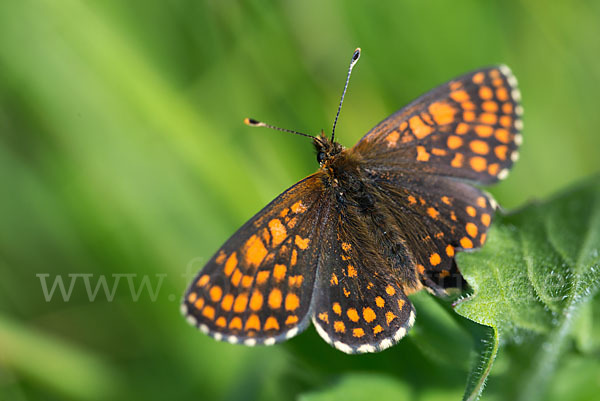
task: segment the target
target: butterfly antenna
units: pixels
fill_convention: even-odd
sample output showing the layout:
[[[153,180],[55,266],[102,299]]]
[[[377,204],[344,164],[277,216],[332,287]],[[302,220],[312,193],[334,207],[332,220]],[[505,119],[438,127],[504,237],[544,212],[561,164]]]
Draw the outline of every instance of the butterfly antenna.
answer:
[[[334,140],[335,130],[338,119],[342,106],[344,98],[348,85],[351,73],[353,68],[359,59],[360,58],[361,50],[359,47],[354,52],[351,60],[345,84],[336,115],[333,125],[331,138],[331,142],[335,141]]]
[[[312,138],[314,139],[315,137],[311,135],[305,134],[297,131],[281,128],[262,122],[249,118],[245,118],[244,121],[245,124],[252,127],[264,127],[272,129],[279,131],[286,132],[303,136]]]

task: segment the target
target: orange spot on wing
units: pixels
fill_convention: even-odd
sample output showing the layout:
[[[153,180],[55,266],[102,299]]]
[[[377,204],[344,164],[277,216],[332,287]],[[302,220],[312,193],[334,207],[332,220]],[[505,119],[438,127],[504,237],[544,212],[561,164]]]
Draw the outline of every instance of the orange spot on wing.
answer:
[[[441,263],[441,258],[439,254],[437,253],[433,253],[430,257],[430,261],[431,265],[435,266]]]
[[[460,241],[461,247],[465,249],[468,249],[473,248],[473,244],[471,240],[472,239],[466,238],[468,237],[463,237]]]
[[[483,72],[479,72],[475,74],[474,74],[472,78],[472,80],[475,84],[479,84],[478,85],[483,83],[485,78],[485,74]]]
[[[508,130],[501,128],[497,129],[496,128],[495,135],[496,139],[501,142],[505,143],[509,143],[510,141],[510,134]]]
[[[451,166],[457,168],[463,167],[464,157],[462,153],[456,153],[455,156],[451,162]]]
[[[392,285],[388,285],[386,288],[386,293],[390,296],[391,296],[395,295],[396,291],[394,287]]]
[[[327,312],[323,312],[318,314],[318,318],[323,321],[327,323],[328,323],[328,314]]]
[[[363,309],[363,317],[365,321],[369,323],[376,319],[376,315],[372,308],[368,307],[364,308]]]
[[[426,125],[423,121],[419,116],[414,116],[409,119],[409,124],[413,134],[419,139],[421,139],[429,135],[433,130],[430,126]]]
[[[295,240],[295,242],[296,246],[302,250],[308,249],[307,248],[310,241],[309,238],[302,238],[298,235],[296,235]]]
[[[248,296],[245,294],[239,294],[236,298],[233,307],[234,312],[240,313],[245,311],[247,306],[248,300]]]
[[[468,205],[465,209],[468,215],[472,217],[475,217],[476,215],[476,209],[472,206]]]
[[[497,122],[497,115],[492,113],[481,113],[479,117],[479,121],[485,124],[493,125],[494,124]]]
[[[512,114],[513,112],[513,107],[512,103],[508,102],[502,105],[502,111],[506,114]]]
[[[342,248],[345,252],[349,252],[352,248],[351,244],[344,242],[342,242]]]
[[[452,135],[450,135],[447,140],[447,144],[448,148],[452,149],[456,149],[462,146],[463,142],[462,138],[458,136]]]
[[[500,125],[501,125],[507,128],[510,128],[512,124],[512,119],[510,116],[506,116],[504,115],[500,117],[499,121]]]
[[[266,270],[258,272],[256,280],[256,283],[260,285],[264,284],[268,279],[270,275],[270,271]]]
[[[353,336],[357,338],[364,336],[364,330],[361,328],[354,328],[353,331]]]
[[[223,298],[221,302],[221,308],[226,311],[230,311],[232,307],[234,300],[234,296],[231,294],[226,294]]]
[[[215,323],[217,327],[226,327],[227,323],[226,318],[222,316],[218,317]]]
[[[482,208],[486,208],[487,205],[486,198],[482,196],[479,196],[476,201],[478,206]]]
[[[339,332],[344,333],[345,331],[345,326],[343,322],[341,321],[335,321],[334,324],[334,328],[335,332]]]
[[[508,149],[508,147],[504,145],[500,145],[495,147],[494,151],[499,160],[506,160],[507,153]]]
[[[280,290],[276,288],[275,288],[271,290],[271,291],[268,298],[268,303],[269,307],[273,309],[277,309],[281,307],[282,301],[282,294]]]
[[[211,320],[213,320],[215,315],[215,311],[213,307],[209,305],[207,305],[202,311],[202,315]]]
[[[486,233],[483,233],[482,235],[481,233],[480,242],[482,245],[485,243],[486,239]]]
[[[496,96],[500,101],[504,101],[508,100],[508,93],[506,89],[507,88],[501,87],[496,89]]]
[[[296,310],[300,305],[300,300],[298,296],[296,294],[292,293],[288,293],[285,300],[285,309],[291,311]]]
[[[237,253],[233,252],[229,257],[225,263],[224,272],[227,276],[231,275],[231,274],[237,265],[238,263],[237,257]]]
[[[352,265],[348,265],[347,270],[348,277],[355,277],[357,276],[357,272],[354,266]]]
[[[486,142],[479,140],[474,140],[469,143],[470,148],[473,152],[479,154],[485,155],[485,154],[489,153],[489,146]]]
[[[437,156],[445,156],[447,153],[444,149],[434,148],[432,148],[431,153]]]
[[[480,137],[486,138],[491,136],[493,133],[493,129],[491,126],[487,125],[479,125],[475,126],[475,133]]]
[[[294,276],[289,276],[288,281],[288,285],[291,287],[300,287],[303,281],[303,276],[301,275],[296,275]]]
[[[462,90],[457,90],[450,93],[450,97],[455,101],[459,103],[469,100],[469,96],[466,91]]]
[[[195,302],[197,298],[197,294],[193,292],[192,292],[188,295],[187,299],[189,303],[193,303]]]
[[[479,172],[484,171],[487,167],[487,162],[485,158],[479,156],[475,156],[470,158],[470,164],[471,168],[477,172]]]
[[[489,226],[491,222],[491,216],[488,214],[482,214],[481,219],[482,224],[486,225],[484,226]]]
[[[468,122],[471,122],[475,120],[475,113],[471,111],[465,111],[463,114],[463,119]]]
[[[220,265],[225,261],[227,255],[226,254],[223,250],[221,250],[215,260],[216,263]]]
[[[479,95],[482,99],[487,100],[491,99],[493,96],[493,92],[489,87],[485,86],[481,86],[479,90]]]
[[[435,208],[431,207],[430,206],[427,210],[427,214],[434,219],[437,219],[439,217],[439,213]]]
[[[465,228],[466,228],[467,233],[472,237],[476,237],[478,233],[478,229],[476,225],[474,223],[470,222],[468,223],[467,223]]]
[[[243,275],[242,278],[241,283],[243,287],[247,288],[251,286],[253,282],[253,276],[247,275]]]
[[[407,199],[408,199],[410,204],[413,205],[417,203],[417,201],[415,197],[411,195],[409,195]]]
[[[385,305],[385,301],[381,296],[377,296],[375,299],[376,305],[380,308],[384,307]]]
[[[272,244],[273,246],[277,246],[285,240],[287,236],[287,231],[285,227],[279,219],[272,219],[268,224],[271,235],[273,239]]]
[[[276,318],[272,316],[271,316],[269,317],[268,317],[265,323],[264,328],[265,331],[270,330],[279,330],[280,328],[279,324]]]
[[[418,273],[419,272],[422,276],[425,272],[425,267],[423,265],[419,264],[417,264]]]
[[[274,278],[276,282],[281,282],[285,277],[285,276],[287,269],[285,265],[281,264],[275,264],[273,271],[273,278]]]
[[[235,317],[230,321],[229,325],[229,329],[234,329],[241,330],[242,328],[242,321],[240,317]]]
[[[341,307],[339,303],[338,302],[334,302],[332,306],[332,310],[338,315],[341,315]]]
[[[373,329],[373,334],[375,335],[383,331],[383,329],[381,325],[376,325]]]
[[[357,310],[354,308],[349,308],[347,311],[347,315],[350,320],[354,322],[358,322],[359,320],[359,316]]]
[[[236,286],[236,288],[239,284],[242,278],[242,273],[237,269],[236,268],[232,276],[231,277],[231,281],[232,285]]]
[[[456,128],[455,133],[459,135],[463,135],[467,133],[469,130],[469,125],[461,122],[461,123],[458,124]]]
[[[454,117],[456,110],[451,106],[447,103],[441,102],[435,102],[429,106],[429,111],[435,121],[439,125],[443,125],[448,124],[454,121]]]
[[[205,302],[204,298],[200,298],[195,301],[194,305],[196,309],[201,310],[204,306]]]
[[[208,275],[205,274],[199,278],[197,282],[197,286],[202,287],[206,285],[209,282],[210,278]]]
[[[453,246],[451,245],[447,245],[446,249],[446,253],[449,257],[453,257],[455,255],[455,251]]]
[[[291,325],[297,323],[299,319],[298,320],[298,316],[294,315],[289,315],[286,320],[285,323],[287,325]]]
[[[393,319],[397,318],[397,316],[392,312],[386,312],[385,317],[386,315],[386,321],[388,325],[389,327],[389,325]]]
[[[260,265],[267,254],[268,253],[261,239],[257,235],[252,235],[244,245],[245,256],[245,260],[247,265],[257,267]]]
[[[246,331],[253,329],[254,330],[259,331],[261,326],[259,317],[255,314],[251,314],[246,321],[246,323],[244,329]]]
[[[292,212],[296,214],[300,213],[304,213],[307,209],[305,205],[300,201],[298,201],[292,205],[291,208]]]
[[[424,146],[417,146],[417,160],[420,161],[428,161],[430,157],[430,155],[426,150]]]
[[[497,103],[494,101],[485,101],[484,103],[483,101],[482,108],[483,110],[489,112],[497,112],[498,110],[498,103]]]
[[[388,147],[395,147],[400,136],[399,132],[394,130],[394,131],[387,135],[385,138],[388,144]]]
[[[332,273],[330,280],[330,284],[333,285],[338,285],[338,279],[335,273]]]
[[[221,288],[221,287],[215,285],[215,286],[212,287],[209,292],[211,299],[214,302],[218,302],[221,298],[223,292]]]
[[[497,175],[500,167],[498,163],[495,163],[488,166],[488,173],[493,176]]]
[[[258,290],[255,289],[250,299],[250,303],[249,305],[252,310],[257,311],[261,309],[263,304],[263,297],[262,293]]]
[[[399,299],[398,298],[397,303],[399,310],[402,310],[405,304],[405,301],[403,299]]]
[[[451,201],[449,197],[445,196],[442,196],[441,198],[442,202],[448,205],[451,205]]]
[[[290,264],[291,266],[295,266],[297,262],[297,251],[295,248],[292,252],[291,261],[290,259]]]

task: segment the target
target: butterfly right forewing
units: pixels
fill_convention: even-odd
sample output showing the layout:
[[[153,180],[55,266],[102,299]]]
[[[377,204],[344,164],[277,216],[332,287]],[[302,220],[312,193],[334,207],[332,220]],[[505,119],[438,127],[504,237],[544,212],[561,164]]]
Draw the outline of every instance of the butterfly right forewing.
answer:
[[[365,162],[375,169],[400,171],[410,174],[425,174],[464,179],[483,184],[489,184],[506,177],[511,166],[518,157],[518,148],[522,140],[520,132],[522,128],[520,97],[516,79],[508,67],[500,66],[477,70],[457,78],[432,90],[378,124],[357,143],[353,150],[360,154]]]

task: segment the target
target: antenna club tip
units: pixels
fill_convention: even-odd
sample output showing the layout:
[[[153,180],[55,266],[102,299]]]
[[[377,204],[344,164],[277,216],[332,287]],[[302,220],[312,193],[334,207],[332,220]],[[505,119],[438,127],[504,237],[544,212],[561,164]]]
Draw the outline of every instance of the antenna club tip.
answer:
[[[260,123],[256,120],[249,118],[245,118],[243,123],[249,126],[258,126]]]

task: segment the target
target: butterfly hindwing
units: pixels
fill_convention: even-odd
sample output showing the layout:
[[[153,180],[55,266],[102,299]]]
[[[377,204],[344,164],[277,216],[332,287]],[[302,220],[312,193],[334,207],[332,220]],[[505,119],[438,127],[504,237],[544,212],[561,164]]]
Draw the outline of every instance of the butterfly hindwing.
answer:
[[[397,256],[388,254],[381,247],[384,226],[376,226],[378,220],[386,218],[374,212],[367,212],[351,198],[339,199],[329,219],[329,233],[322,238],[322,253],[318,266],[318,274],[313,301],[313,321],[318,332],[322,338],[341,351],[348,353],[359,353],[380,351],[391,346],[400,340],[412,325],[415,318],[414,308],[404,292],[407,282],[415,284],[416,276],[409,280],[402,275],[407,271],[396,269],[389,259]],[[406,251],[398,249],[402,254]]]
[[[477,70],[442,85],[422,96],[378,124],[357,143],[353,149],[362,155],[366,163],[385,169],[415,173],[420,173],[461,178],[483,184],[489,184],[506,177],[511,166],[518,157],[517,150],[522,140],[520,132],[522,125],[521,118],[520,93],[517,87],[517,81],[508,67],[500,66]]]
[[[403,238],[411,252],[423,284],[438,294],[443,294],[446,288],[455,287],[462,287],[464,283],[455,263],[454,256],[457,251],[479,248],[485,243],[488,229],[491,223],[496,205],[490,195],[466,183],[451,179],[426,175],[414,175],[410,177],[389,172],[383,174],[371,171],[370,175],[374,191],[380,195],[381,204],[393,218],[393,225]]]
[[[305,328],[309,321],[309,309],[315,277],[315,268],[306,268],[316,263],[320,222],[324,200],[322,183],[317,173],[303,180],[280,195],[236,232],[211,259],[199,273],[186,292],[182,308],[189,322],[216,339],[236,343],[242,342],[247,345],[260,344],[271,344],[291,337]]]

